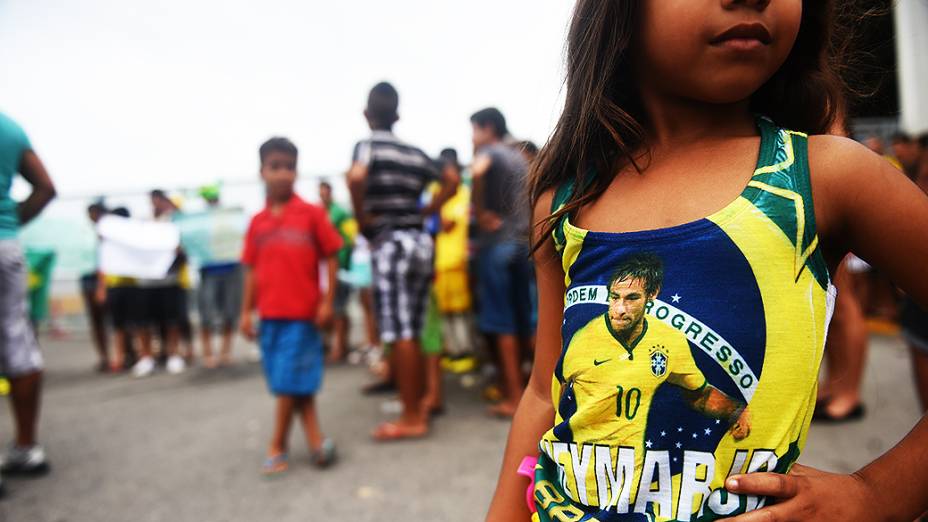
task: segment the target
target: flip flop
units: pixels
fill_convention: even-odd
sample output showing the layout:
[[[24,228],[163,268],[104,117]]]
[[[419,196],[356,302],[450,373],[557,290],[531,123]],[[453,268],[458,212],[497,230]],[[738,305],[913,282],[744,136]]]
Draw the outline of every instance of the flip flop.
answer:
[[[287,453],[282,453],[267,457],[262,466],[262,474],[266,477],[271,477],[280,475],[288,470]]]
[[[378,426],[376,430],[372,433],[372,437],[379,442],[388,442],[409,439],[416,439],[425,437],[428,433],[428,427],[424,424],[420,427],[414,427],[406,426],[396,422],[385,422]]]
[[[828,412],[828,401],[822,401],[816,405],[813,415],[812,420],[818,422],[825,424],[835,424],[860,420],[865,416],[866,411],[864,405],[859,403],[846,414],[842,416],[835,416]]]
[[[333,439],[327,438],[322,441],[321,447],[318,450],[311,452],[310,458],[313,465],[320,469],[324,469],[334,464],[337,459],[336,447]]]

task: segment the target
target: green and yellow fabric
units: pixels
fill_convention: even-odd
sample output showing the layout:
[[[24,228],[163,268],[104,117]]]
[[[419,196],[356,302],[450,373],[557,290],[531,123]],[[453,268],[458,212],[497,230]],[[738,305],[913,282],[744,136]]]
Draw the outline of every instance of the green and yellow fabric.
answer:
[[[28,269],[28,295],[30,307],[30,317],[34,323],[47,319],[49,312],[49,299],[52,275],[56,256],[54,250],[40,250],[27,248],[24,254]]]

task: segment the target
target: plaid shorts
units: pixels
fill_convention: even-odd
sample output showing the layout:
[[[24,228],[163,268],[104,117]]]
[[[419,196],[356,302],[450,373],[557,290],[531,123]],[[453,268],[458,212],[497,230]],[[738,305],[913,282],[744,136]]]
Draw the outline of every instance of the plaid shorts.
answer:
[[[0,240],[0,374],[10,377],[18,377],[42,370],[43,361],[29,317],[27,294],[27,269],[21,248],[17,240]]]
[[[401,340],[418,340],[421,334],[428,303],[430,282],[433,275],[433,242],[431,236],[424,231],[412,229],[386,231],[372,240],[372,269],[375,310],[381,343],[391,343]]]

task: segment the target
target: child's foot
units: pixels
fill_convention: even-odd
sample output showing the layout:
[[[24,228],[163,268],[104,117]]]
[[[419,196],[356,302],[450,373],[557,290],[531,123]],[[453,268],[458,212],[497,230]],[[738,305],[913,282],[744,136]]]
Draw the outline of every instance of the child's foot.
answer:
[[[502,402],[488,408],[488,413],[492,416],[502,418],[512,418],[515,414],[516,410],[516,406],[508,402]]]
[[[42,446],[37,444],[32,446],[22,447],[14,445],[10,445],[2,458],[2,464],[0,464],[0,471],[5,474],[15,475],[36,476],[44,475],[50,471],[50,466],[44,450]]]
[[[155,361],[152,357],[148,356],[138,360],[131,370],[133,377],[140,378],[149,376],[153,373],[156,365]]]
[[[233,362],[231,354],[227,353],[223,353],[225,354],[221,354],[218,363],[220,367],[226,367],[231,366]]]
[[[215,357],[211,355],[207,356],[204,356],[203,361],[203,366],[208,369],[215,369],[217,366],[217,361]]]
[[[409,425],[398,421],[394,422],[386,422],[377,427],[372,435],[375,440],[381,442],[387,442],[408,439],[415,439],[425,437],[428,433],[428,427],[426,423]]]
[[[166,369],[169,374],[179,374],[185,371],[187,365],[184,359],[179,356],[175,355],[169,358],[166,364]]]
[[[262,474],[268,477],[275,476],[285,472],[288,470],[287,453],[278,453],[273,455],[269,455],[264,462],[262,466]]]
[[[310,456],[312,464],[317,468],[324,469],[334,464],[337,459],[336,447],[334,442],[335,441],[329,438],[325,438],[322,443],[319,449],[312,451]]]

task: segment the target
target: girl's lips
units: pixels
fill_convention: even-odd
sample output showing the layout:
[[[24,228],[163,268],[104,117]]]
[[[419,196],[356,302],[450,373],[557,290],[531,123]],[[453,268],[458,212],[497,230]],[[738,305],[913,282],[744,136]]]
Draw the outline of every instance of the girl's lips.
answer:
[[[737,49],[744,49],[748,50],[767,45],[773,41],[769,31],[763,24],[757,23],[742,23],[729,28],[715,36],[710,42],[712,45],[729,47]]]
[[[731,39],[727,39],[713,45],[717,47],[739,51],[754,51],[766,47],[766,44],[759,40],[750,38],[735,38]]]

